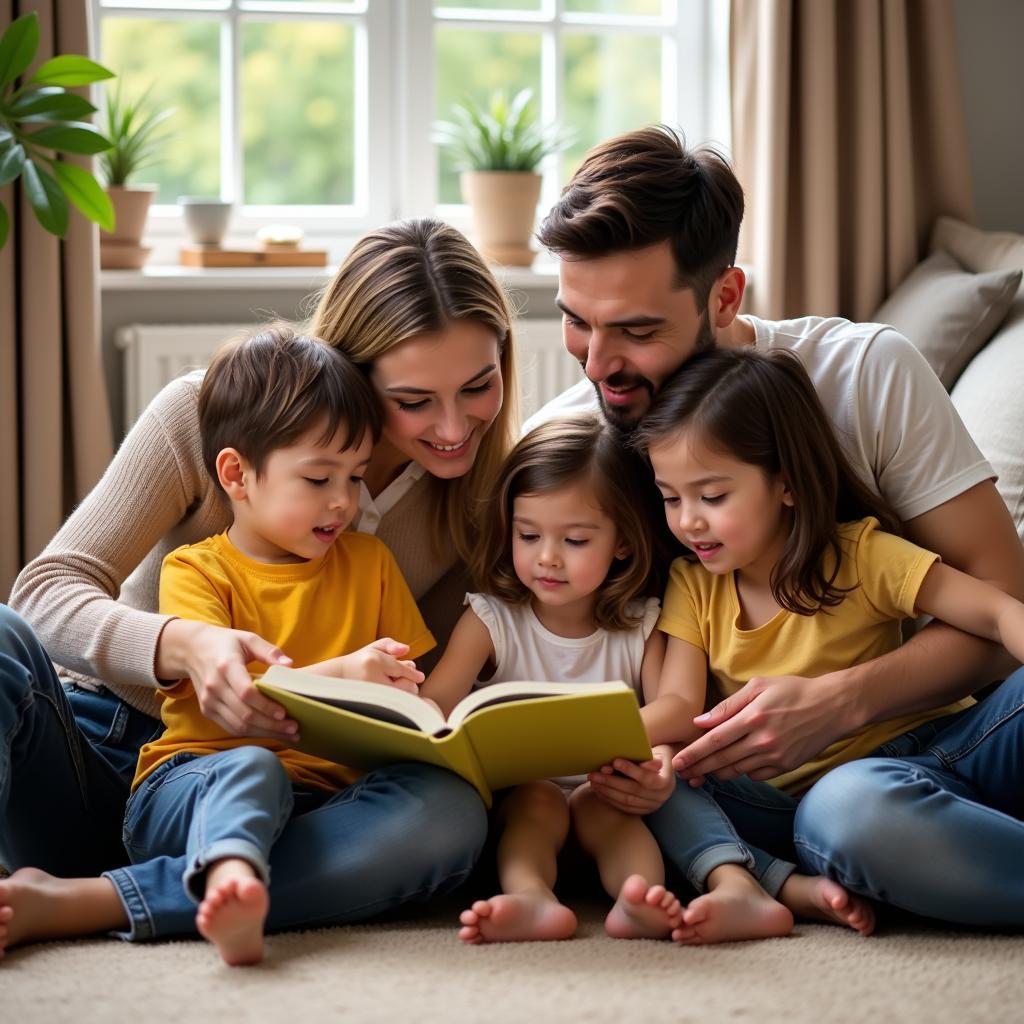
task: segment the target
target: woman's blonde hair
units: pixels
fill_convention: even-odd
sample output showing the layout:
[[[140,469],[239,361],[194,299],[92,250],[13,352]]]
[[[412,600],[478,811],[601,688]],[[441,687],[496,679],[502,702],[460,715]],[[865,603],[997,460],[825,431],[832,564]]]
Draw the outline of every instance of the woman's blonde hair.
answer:
[[[432,532],[439,551],[449,538],[460,558],[469,562],[476,542],[479,503],[491,490],[518,431],[518,388],[515,366],[511,308],[505,294],[476,250],[460,232],[439,220],[426,218],[402,221],[371,232],[356,243],[321,296],[308,331],[344,351],[358,365],[369,367],[375,359],[413,336],[442,330],[453,321],[474,320],[494,330],[498,342],[504,394],[502,409],[483,438],[473,466],[465,476],[448,480],[433,479],[435,496]]]
[[[552,419],[531,431],[514,447],[485,506],[480,542],[470,565],[476,587],[511,604],[525,603],[531,595],[516,573],[512,553],[514,499],[524,495],[546,495],[581,482],[589,486],[598,506],[614,523],[620,540],[629,551],[623,559],[616,559],[600,587],[594,610],[595,625],[608,630],[632,628],[640,619],[629,603],[647,590],[652,568],[652,544],[640,498],[645,488],[646,466],[597,413]]]

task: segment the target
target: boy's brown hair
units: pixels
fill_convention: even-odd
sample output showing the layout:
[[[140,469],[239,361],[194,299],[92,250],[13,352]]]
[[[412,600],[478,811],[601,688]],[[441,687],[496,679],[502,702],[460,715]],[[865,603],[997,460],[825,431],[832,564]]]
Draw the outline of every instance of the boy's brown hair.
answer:
[[[515,573],[512,555],[513,510],[515,498],[525,495],[544,495],[582,481],[590,486],[599,508],[614,522],[620,540],[630,552],[613,565],[599,591],[594,613],[596,625],[608,630],[631,628],[640,620],[627,609],[630,601],[645,591],[652,569],[652,548],[644,517],[637,509],[636,500],[645,487],[643,462],[623,445],[621,438],[597,414],[558,418],[542,424],[523,437],[509,455],[492,494],[483,507],[481,539],[471,568],[477,588],[513,605],[527,602],[531,594]]]
[[[215,355],[203,379],[198,404],[203,460],[208,472],[219,485],[216,462],[220,450],[234,447],[251,465],[259,478],[271,452],[293,445],[304,433],[323,424],[321,444],[326,445],[339,432],[344,433],[344,450],[359,445],[368,432],[376,444],[383,424],[380,406],[367,378],[340,350],[312,337],[297,334],[287,326],[275,325],[261,332],[224,346]]]
[[[668,240],[676,264],[678,288],[693,288],[700,311],[706,307],[709,291],[720,274],[735,261],[744,204],[743,190],[725,157],[709,145],[688,149],[681,134],[664,125],[647,127],[609,140],[592,149],[542,223],[536,237],[544,247],[566,259],[589,259],[643,248]]]

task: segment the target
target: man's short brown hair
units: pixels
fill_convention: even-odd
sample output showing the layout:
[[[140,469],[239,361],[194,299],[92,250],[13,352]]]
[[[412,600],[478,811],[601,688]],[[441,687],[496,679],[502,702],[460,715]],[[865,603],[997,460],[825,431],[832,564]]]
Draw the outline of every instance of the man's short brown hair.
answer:
[[[742,189],[725,157],[708,145],[688,150],[681,134],[666,126],[650,126],[606,141],[591,150],[542,223],[537,238],[545,248],[567,259],[587,259],[643,248],[668,240],[676,264],[678,286],[694,288],[699,308],[703,309],[715,279],[735,261],[744,204]]]
[[[318,339],[300,335],[288,327],[276,326],[225,346],[217,352],[204,377],[199,396],[199,419],[204,463],[213,480],[217,480],[216,456],[225,448],[235,448],[260,475],[271,452],[294,444],[305,433],[323,424],[322,443],[327,444],[340,430],[344,435],[344,450],[359,445],[368,432],[376,444],[381,432],[382,412],[366,375],[339,350]]]

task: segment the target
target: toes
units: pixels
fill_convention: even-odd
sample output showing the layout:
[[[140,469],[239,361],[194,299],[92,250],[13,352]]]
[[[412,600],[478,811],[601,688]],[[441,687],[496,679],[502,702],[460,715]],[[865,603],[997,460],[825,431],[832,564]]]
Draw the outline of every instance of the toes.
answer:
[[[473,909],[462,911],[459,917],[460,923],[466,926],[476,926],[479,921],[479,916]]]
[[[645,898],[647,903],[653,907],[663,902],[664,898],[668,894],[663,885],[652,885],[648,890]]]

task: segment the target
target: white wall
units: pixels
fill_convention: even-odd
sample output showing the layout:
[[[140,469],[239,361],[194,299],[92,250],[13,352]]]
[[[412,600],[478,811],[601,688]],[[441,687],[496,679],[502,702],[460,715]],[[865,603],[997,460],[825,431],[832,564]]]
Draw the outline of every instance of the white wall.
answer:
[[[961,78],[965,104],[973,191],[977,224],[984,229],[1002,229],[1024,233],[1024,4],[1019,0],[953,0]]]

